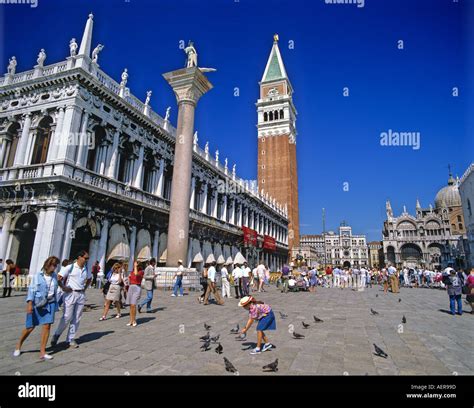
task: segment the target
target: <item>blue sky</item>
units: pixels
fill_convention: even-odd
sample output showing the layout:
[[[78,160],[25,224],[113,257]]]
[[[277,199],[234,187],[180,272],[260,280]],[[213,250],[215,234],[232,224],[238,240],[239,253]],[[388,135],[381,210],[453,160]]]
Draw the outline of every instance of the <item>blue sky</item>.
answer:
[[[243,178],[255,179],[257,146],[255,103],[258,97],[258,82],[263,74],[275,31],[280,35],[280,47],[287,71],[295,91],[294,102],[298,111],[297,130],[300,217],[301,233],[319,233],[321,229],[321,208],[326,207],[328,229],[336,229],[341,220],[348,220],[356,233],[367,233],[369,239],[379,239],[385,214],[385,201],[389,198],[397,214],[405,203],[413,213],[417,197],[425,208],[434,201],[435,194],[447,181],[448,163],[460,177],[473,158],[474,0],[464,0],[366,0],[363,9],[353,5],[327,5],[324,0],[303,1],[257,0],[92,1],[88,0],[64,1],[40,0],[37,8],[21,5],[1,5],[0,65],[5,72],[8,59],[13,54],[18,58],[17,72],[33,68],[40,48],[46,48],[46,65],[67,57],[69,40],[74,36],[80,41],[88,12],[94,12],[93,48],[98,42],[106,45],[99,58],[100,67],[118,81],[125,66],[130,72],[128,84],[135,95],[144,101],[147,89],[153,90],[152,108],[162,115],[169,104],[173,107],[172,122],[176,121],[175,98],[160,74],[184,66],[184,52],[178,48],[180,40],[193,40],[198,51],[200,65],[217,68],[217,72],[208,75],[215,88],[199,101],[196,121],[201,147],[208,139],[212,153],[218,148],[222,159],[229,157],[229,166],[236,162],[238,174]],[[387,130],[421,132],[421,148],[380,146],[380,133]],[[459,97],[452,97],[452,87],[459,87]],[[405,43],[403,51],[396,48],[400,39]],[[343,87],[349,87],[349,97],[343,97]],[[349,192],[342,188],[347,181]],[[236,86],[241,94],[234,96]]]

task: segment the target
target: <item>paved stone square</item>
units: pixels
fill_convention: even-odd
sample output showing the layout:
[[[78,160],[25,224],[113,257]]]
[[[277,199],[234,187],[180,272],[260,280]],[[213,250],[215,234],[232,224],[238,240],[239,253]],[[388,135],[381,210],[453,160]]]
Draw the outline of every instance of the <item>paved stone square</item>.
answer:
[[[63,333],[52,361],[39,362],[39,329],[36,329],[24,345],[23,353],[18,359],[11,356],[24,324],[25,314],[24,293],[15,293],[11,299],[0,299],[0,374],[13,375],[108,375],[160,374],[167,375],[231,375],[224,370],[223,355],[235,365],[241,375],[262,374],[262,366],[279,358],[279,375],[454,375],[472,375],[474,368],[474,357],[472,351],[474,336],[474,316],[468,313],[453,317],[447,313],[449,303],[446,292],[439,290],[402,288],[400,294],[384,294],[379,286],[359,293],[349,290],[318,288],[317,293],[294,293],[282,294],[272,285],[258,298],[267,302],[273,307],[277,317],[277,331],[268,333],[275,349],[256,356],[242,350],[256,340],[255,325],[250,331],[246,341],[240,342],[228,331],[238,323],[243,327],[247,317],[246,312],[237,307],[237,299],[229,299],[224,306],[197,304],[197,293],[193,292],[183,297],[170,297],[170,292],[155,291],[154,313],[138,315],[138,327],[128,328],[128,308],[121,319],[110,318],[102,323],[98,321],[102,311],[103,297],[97,289],[88,290],[88,303],[92,306],[83,316],[77,340],[80,345],[79,349],[65,349]],[[201,352],[199,337],[205,335],[204,322],[212,326],[211,335],[219,334],[224,351],[221,356],[214,352],[215,345],[207,352]],[[389,354],[387,360],[374,355],[372,343],[376,344]],[[297,333],[304,334],[306,338],[299,340],[293,339],[290,333],[291,324]],[[403,314],[407,320],[402,333],[399,327]],[[315,324],[312,315],[324,319],[323,323]],[[301,321],[312,324],[307,330],[302,327]],[[371,315],[370,308],[380,312],[378,316]],[[280,310],[289,316],[285,320],[280,317]],[[463,306],[470,312],[470,307],[463,301]],[[61,315],[57,313],[55,328]]]

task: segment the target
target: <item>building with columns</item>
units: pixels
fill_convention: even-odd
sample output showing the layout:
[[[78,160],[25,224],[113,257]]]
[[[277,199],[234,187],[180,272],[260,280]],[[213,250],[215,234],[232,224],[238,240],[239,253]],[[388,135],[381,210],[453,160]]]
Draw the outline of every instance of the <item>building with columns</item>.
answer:
[[[307,244],[316,250],[318,262],[322,265],[329,265],[341,267],[367,267],[369,263],[368,256],[368,250],[366,236],[353,234],[352,229],[346,222],[342,222],[337,233],[333,231],[329,231],[324,234],[316,235],[302,235],[300,241],[302,246]],[[326,256],[323,255],[326,251]]]
[[[102,268],[117,260],[126,260],[131,268],[134,259],[143,260],[156,257],[162,265],[167,262],[168,236],[173,176],[176,171],[183,171],[174,162],[177,131],[169,121],[169,110],[164,118],[153,111],[150,104],[151,92],[144,103],[131,93],[127,83],[129,72],[125,69],[119,83],[100,69],[98,62],[101,46],[92,49],[93,16],[89,15],[80,45],[71,40],[69,57],[57,63],[45,66],[46,53],[41,50],[36,66],[30,71],[16,73],[16,65],[10,62],[7,73],[0,81],[0,259],[12,258],[23,269],[33,273],[39,270],[47,256],[55,255],[62,259],[74,257],[80,250],[88,249],[91,263],[98,259]],[[189,217],[185,265],[199,268],[211,254],[216,259],[228,259],[240,252],[245,256],[253,252],[253,247],[261,247],[259,254],[273,270],[278,270],[288,258],[288,209],[237,176],[235,165],[229,169],[228,162],[209,152],[208,144],[201,149],[196,132],[192,139],[190,168]],[[251,230],[256,240],[246,240],[244,231]]]
[[[258,186],[261,191],[267,192],[279,202],[287,206],[289,222],[289,248],[291,253],[293,247],[299,246],[299,220],[297,159],[296,148],[296,118],[297,112],[293,102],[293,89],[285,68],[278,44],[278,35],[275,35],[273,44],[260,84],[260,96],[256,104],[258,116],[257,126],[258,132]]]
[[[449,266],[456,267],[465,267],[468,250],[466,236],[466,232],[459,190],[459,179],[455,179],[450,173],[448,183],[435,196],[435,206],[430,205],[429,208],[423,208],[417,199],[416,206],[416,216],[409,214],[405,206],[401,215],[395,217],[390,201],[386,201],[386,212],[387,218],[384,223],[383,234],[383,248],[385,261],[399,267],[422,267],[434,270],[440,270]]]
[[[460,195],[467,238],[468,255],[466,268],[474,268],[474,163],[471,164],[460,179],[459,190]]]

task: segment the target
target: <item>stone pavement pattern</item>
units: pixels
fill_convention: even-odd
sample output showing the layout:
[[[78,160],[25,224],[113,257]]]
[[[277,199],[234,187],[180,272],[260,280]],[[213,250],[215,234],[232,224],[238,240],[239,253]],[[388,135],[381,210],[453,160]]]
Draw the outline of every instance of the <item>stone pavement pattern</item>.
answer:
[[[277,316],[277,331],[267,333],[277,348],[254,357],[241,349],[256,341],[255,324],[250,331],[246,341],[240,342],[228,331],[238,323],[243,327],[247,318],[245,310],[238,308],[236,299],[227,300],[224,306],[198,304],[195,291],[184,297],[170,297],[170,292],[156,291],[153,305],[154,313],[138,315],[138,327],[128,328],[128,308],[121,319],[115,319],[111,313],[107,321],[99,322],[104,299],[98,290],[90,289],[87,296],[91,309],[84,313],[77,338],[80,348],[67,350],[64,346],[65,333],[61,338],[52,361],[42,362],[38,359],[40,329],[36,329],[24,345],[23,354],[18,358],[13,358],[12,353],[24,324],[25,314],[24,293],[15,293],[11,299],[0,299],[0,374],[9,375],[155,375],[231,375],[224,370],[223,356],[227,357],[238,370],[240,375],[262,374],[262,366],[279,358],[279,374],[296,375],[472,375],[474,368],[472,348],[474,341],[474,315],[466,314],[454,317],[446,313],[449,304],[446,292],[438,290],[402,288],[400,294],[384,294],[379,286],[359,293],[349,290],[318,288],[316,293],[295,293],[281,294],[273,285],[257,298],[271,304]],[[219,334],[224,353],[220,355],[214,352],[215,345],[207,352],[201,352],[199,337],[205,335],[204,322],[212,326],[211,335]],[[386,359],[373,355],[373,342],[389,354]],[[304,334],[306,338],[299,340],[293,339],[290,333],[291,324],[297,333]],[[402,315],[407,317],[407,323],[399,334]],[[312,315],[324,319],[323,323],[315,324]],[[311,324],[311,328],[303,329],[301,321]],[[379,312],[378,316],[371,316],[370,307]],[[288,315],[285,320],[280,317],[279,310]],[[56,314],[55,327],[57,326],[60,314]],[[470,311],[470,307],[463,301],[463,306]]]

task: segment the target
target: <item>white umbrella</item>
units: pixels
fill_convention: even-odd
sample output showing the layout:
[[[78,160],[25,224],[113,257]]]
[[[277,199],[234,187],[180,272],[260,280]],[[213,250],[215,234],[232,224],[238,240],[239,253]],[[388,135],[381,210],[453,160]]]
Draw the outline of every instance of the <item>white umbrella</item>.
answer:
[[[213,253],[209,254],[206,260],[206,263],[209,264],[213,262],[216,262],[216,260],[213,254],[211,254]]]
[[[220,265],[223,264],[225,264],[225,260],[223,256],[224,255],[219,255],[217,259],[216,263]]]
[[[233,263],[232,257],[229,256],[227,259],[225,264],[228,265],[232,265]]]
[[[234,264],[242,264],[247,261],[246,260],[245,257],[240,253],[242,252],[238,252],[235,256],[234,260]]]

